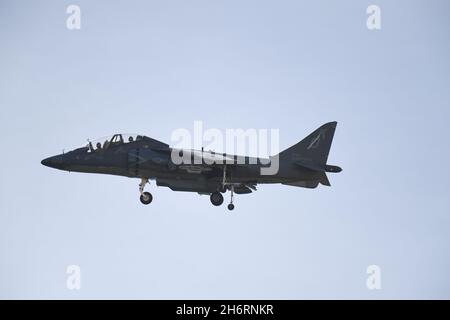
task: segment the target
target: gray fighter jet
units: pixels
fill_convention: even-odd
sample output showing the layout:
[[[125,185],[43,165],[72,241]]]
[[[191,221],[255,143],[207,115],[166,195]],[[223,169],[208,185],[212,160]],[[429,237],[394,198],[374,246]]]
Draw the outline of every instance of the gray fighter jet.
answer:
[[[46,166],[66,171],[109,174],[142,179],[139,185],[140,201],[144,204],[150,204],[153,198],[151,193],[144,191],[144,187],[151,180],[156,180],[156,185],[168,187],[174,191],[187,191],[210,195],[210,202],[215,206],[220,206],[224,200],[222,193],[230,190],[230,202],[228,206],[229,211],[234,209],[233,198],[234,194],[246,194],[255,191],[257,184],[272,183],[280,183],[285,185],[309,188],[316,188],[319,183],[326,186],[331,186],[326,173],[336,173],[342,171],[340,167],[326,164],[337,122],[330,122],[320,127],[300,142],[276,155],[266,159],[245,157],[204,151],[186,150],[172,148],[167,144],[142,135],[133,135],[116,134],[109,138],[96,142],[90,142],[85,146],[66,153],[61,154],[44,159],[41,163]],[[276,161],[278,171],[270,171]]]

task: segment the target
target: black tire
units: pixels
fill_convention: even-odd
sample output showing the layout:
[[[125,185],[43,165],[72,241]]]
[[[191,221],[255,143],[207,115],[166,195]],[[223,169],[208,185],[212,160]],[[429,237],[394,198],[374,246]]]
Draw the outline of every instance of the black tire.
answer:
[[[141,204],[142,203],[146,205],[150,204],[151,203],[153,198],[151,194],[152,193],[146,192],[144,192],[140,197]]]
[[[221,193],[217,192],[215,192],[210,195],[210,199],[211,203],[215,206],[219,206],[223,203],[224,199]]]
[[[232,211],[234,208],[234,204],[231,204],[231,202],[228,206],[228,210]]]

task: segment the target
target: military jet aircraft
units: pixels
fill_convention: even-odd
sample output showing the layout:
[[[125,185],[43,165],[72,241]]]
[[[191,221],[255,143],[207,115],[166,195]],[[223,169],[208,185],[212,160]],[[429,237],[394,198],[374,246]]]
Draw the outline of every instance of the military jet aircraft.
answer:
[[[209,195],[211,203],[215,206],[220,206],[224,200],[222,193],[230,190],[230,202],[228,206],[229,211],[234,209],[233,198],[235,194],[246,194],[255,191],[257,184],[272,183],[280,183],[285,185],[309,188],[316,188],[319,183],[326,186],[331,186],[326,173],[336,173],[342,171],[340,167],[326,164],[337,122],[330,122],[322,126],[295,145],[267,159],[245,157],[204,151],[186,150],[172,148],[167,144],[142,135],[134,135],[115,134],[111,137],[97,142],[89,142],[86,146],[61,154],[44,159],[41,163],[46,166],[62,170],[77,172],[109,174],[142,179],[139,185],[140,201],[144,204],[150,204],[153,198],[151,193],[144,191],[144,187],[151,180],[156,180],[156,185],[168,187],[174,191],[186,191]],[[273,174],[262,174],[262,170],[270,167],[276,159],[279,169]],[[180,163],[174,161],[173,154],[191,160]]]

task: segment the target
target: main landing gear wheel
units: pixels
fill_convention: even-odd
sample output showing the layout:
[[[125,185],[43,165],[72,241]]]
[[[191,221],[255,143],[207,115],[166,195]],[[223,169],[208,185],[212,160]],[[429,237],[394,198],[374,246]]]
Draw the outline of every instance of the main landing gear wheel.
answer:
[[[152,193],[147,192],[143,192],[140,197],[141,204],[142,203],[146,205],[150,204],[151,203],[153,198],[151,194]]]
[[[211,203],[215,206],[219,206],[223,203],[224,199],[221,193],[217,192],[215,192],[210,195],[210,199]]]
[[[234,204],[230,203],[230,205],[229,203],[227,207],[228,209],[228,210],[232,211],[234,208]]]
[[[148,192],[144,192],[144,188],[147,183],[149,183],[149,181],[147,178],[143,178],[142,177],[141,182],[139,185],[140,199],[141,203],[147,205],[151,203],[153,199],[152,195]]]

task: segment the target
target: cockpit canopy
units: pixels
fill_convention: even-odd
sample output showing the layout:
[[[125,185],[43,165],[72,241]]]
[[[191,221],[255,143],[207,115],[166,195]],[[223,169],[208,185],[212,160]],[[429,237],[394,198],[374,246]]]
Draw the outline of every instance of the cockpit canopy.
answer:
[[[114,134],[114,135],[106,137],[96,139],[92,141],[88,139],[88,143],[86,147],[88,152],[93,152],[99,150],[104,150],[117,145],[143,140],[149,138],[145,136],[136,134]]]

